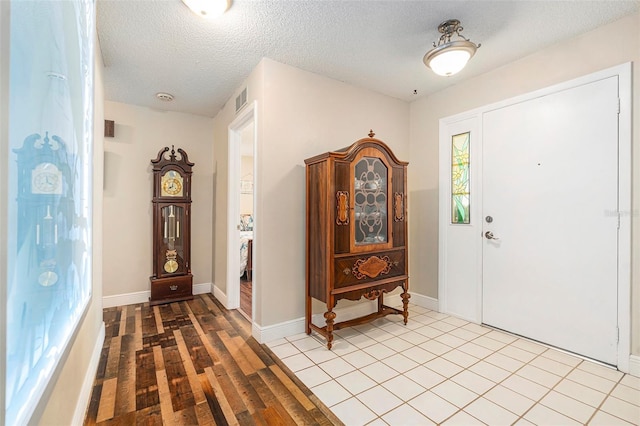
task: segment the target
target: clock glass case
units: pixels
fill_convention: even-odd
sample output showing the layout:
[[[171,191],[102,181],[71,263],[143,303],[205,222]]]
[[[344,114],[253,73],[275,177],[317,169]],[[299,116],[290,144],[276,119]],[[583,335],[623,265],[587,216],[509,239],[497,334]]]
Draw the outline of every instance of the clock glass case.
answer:
[[[168,205],[161,208],[163,235],[163,248],[164,256],[161,256],[162,268],[162,275],[185,272],[184,247],[184,209],[180,206],[172,205]]]

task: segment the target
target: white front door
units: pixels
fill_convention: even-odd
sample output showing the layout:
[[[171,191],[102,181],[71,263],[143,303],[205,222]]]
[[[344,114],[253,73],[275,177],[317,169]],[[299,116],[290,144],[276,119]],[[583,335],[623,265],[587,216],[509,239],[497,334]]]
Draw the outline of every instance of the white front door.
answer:
[[[482,313],[483,323],[614,365],[617,361],[618,166],[618,77],[614,76],[597,81],[484,113],[483,117],[482,180],[482,233],[484,237],[482,257]]]

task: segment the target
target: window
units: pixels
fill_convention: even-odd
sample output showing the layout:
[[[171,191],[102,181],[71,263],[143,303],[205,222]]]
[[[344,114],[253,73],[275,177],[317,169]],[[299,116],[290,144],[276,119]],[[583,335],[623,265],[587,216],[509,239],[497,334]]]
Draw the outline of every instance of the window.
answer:
[[[8,199],[0,202],[6,206],[8,227],[7,250],[7,277],[6,305],[0,309],[6,323],[6,364],[4,424],[24,424],[28,423],[67,348],[91,297],[92,201],[91,167],[93,138],[93,64],[94,2],[89,0],[51,2],[15,1],[10,2],[9,141]]]
[[[470,139],[470,132],[465,133],[452,136],[452,155],[451,178],[451,223],[456,224],[470,224],[470,192],[469,171]]]

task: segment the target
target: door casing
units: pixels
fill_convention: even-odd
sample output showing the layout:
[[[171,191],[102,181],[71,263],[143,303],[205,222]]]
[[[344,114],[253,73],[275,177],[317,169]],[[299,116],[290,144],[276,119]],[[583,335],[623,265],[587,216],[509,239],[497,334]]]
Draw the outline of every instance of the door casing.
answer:
[[[253,193],[254,219],[253,230],[254,234],[253,245],[253,254],[259,250],[259,242],[256,238],[256,233],[259,223],[258,206],[256,202],[256,196],[258,189],[257,172],[257,101],[253,101],[245,107],[231,123],[228,127],[228,183],[227,194],[228,198],[227,209],[227,258],[226,309],[237,309],[240,305],[240,279],[238,273],[240,266],[240,246],[239,235],[240,210],[239,185],[241,178],[241,151],[242,131],[248,126],[253,126],[253,148],[254,156],[253,169],[254,182]],[[257,274],[252,276],[252,323],[255,323],[256,288]],[[256,264],[254,255],[254,266]]]

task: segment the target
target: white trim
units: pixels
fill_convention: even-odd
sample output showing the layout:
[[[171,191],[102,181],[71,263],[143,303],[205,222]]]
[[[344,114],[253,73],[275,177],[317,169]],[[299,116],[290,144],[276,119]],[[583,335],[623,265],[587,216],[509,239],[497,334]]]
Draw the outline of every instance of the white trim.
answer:
[[[102,300],[103,304],[103,308],[108,308],[118,306],[122,306],[143,303],[148,302],[151,294],[150,289],[145,291],[136,292],[107,296],[103,296]],[[199,294],[210,293],[213,286],[214,287],[212,283],[193,284],[193,295]]]
[[[305,332],[305,324],[304,317],[296,319],[287,321],[269,326],[261,327],[254,322],[252,325],[252,336],[260,343],[267,343],[282,338]]]
[[[268,326],[262,327],[254,323],[252,326],[252,335],[259,343],[267,343],[282,338],[305,332],[305,322],[304,317],[303,317]],[[363,301],[363,302],[340,308],[334,309],[336,316],[336,321],[343,321],[369,314],[373,312],[377,309],[377,301]],[[432,310],[438,310],[438,303],[437,299],[415,293],[411,293],[410,303]],[[385,305],[392,306],[396,306],[402,303],[400,294],[385,296]],[[312,316],[312,322],[319,326],[324,325],[324,313],[317,313]],[[408,320],[411,321],[411,312]]]
[[[411,297],[409,300],[410,303],[415,304],[421,307],[431,310],[439,312],[439,300],[435,298],[415,293],[411,293]]]
[[[122,306],[141,303],[148,302],[150,295],[150,289],[145,291],[135,292],[116,295],[108,296],[103,296],[103,308],[108,308],[118,306]]]
[[[202,294],[211,293],[213,284],[211,283],[203,283],[199,284],[194,284],[192,290],[194,295]]]
[[[238,274],[240,267],[238,226],[240,217],[239,196],[239,183],[241,178],[240,161],[241,156],[240,149],[242,138],[241,131],[253,121],[254,133],[254,204],[254,236],[253,247],[256,248],[256,226],[258,222],[256,197],[257,189],[256,171],[257,167],[256,155],[257,139],[257,101],[254,100],[239,111],[237,117],[228,125],[228,142],[227,207],[227,268],[226,275],[227,279],[226,288],[227,309],[237,309],[240,304],[240,282]],[[256,284],[254,275],[253,296],[254,298]]]
[[[619,330],[618,355],[618,370],[625,372],[630,372],[631,338],[631,270],[632,230],[631,226],[632,218],[632,173],[631,169],[632,165],[632,86],[631,63],[627,63],[611,69],[612,73],[616,69],[619,77],[619,88],[620,108],[619,112],[618,177],[618,208],[619,218],[618,245],[618,326]]]
[[[634,355],[630,355],[629,360],[629,367],[628,374],[638,377],[640,377],[640,356]]]
[[[619,166],[619,202],[620,226],[618,244],[618,315],[619,339],[617,351],[617,368],[624,372],[630,372],[631,330],[631,230],[632,209],[631,204],[632,182],[631,166],[632,126],[632,86],[631,62],[623,64],[532,92],[487,105],[439,120],[440,132],[439,150],[442,146],[446,127],[462,120],[480,116],[484,113],[558,92],[564,90],[614,76],[619,78],[620,111],[619,118],[619,146],[618,150]],[[443,312],[447,313],[443,290],[447,282],[445,274],[447,260],[446,256],[447,250],[446,228],[449,216],[445,209],[448,208],[448,201],[444,203],[439,199],[439,278],[438,286]],[[448,188],[442,177],[447,175],[448,165],[443,169],[442,165],[443,157],[441,152],[440,159],[440,168],[439,187],[441,195],[448,193]],[[476,295],[477,303],[481,307],[482,282],[481,269],[479,269]],[[482,174],[477,168],[472,177],[476,182]],[[478,125],[482,126],[482,119]]]
[[[102,323],[94,345],[89,364],[87,368],[78,399],[71,424],[75,425],[79,425],[83,424],[86,412],[88,408],[98,367],[105,338],[105,325],[103,321]]]
[[[229,309],[228,304],[228,300],[227,296],[219,287],[214,284],[212,284],[213,291],[212,292],[215,298],[227,309]]]
[[[416,293],[410,292],[411,298],[410,296],[409,303],[419,306],[426,309],[439,312],[439,300],[431,297]],[[385,296],[385,305],[398,307],[402,305],[401,293]],[[411,318],[411,310],[409,313],[409,321]]]

